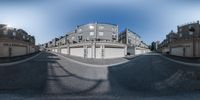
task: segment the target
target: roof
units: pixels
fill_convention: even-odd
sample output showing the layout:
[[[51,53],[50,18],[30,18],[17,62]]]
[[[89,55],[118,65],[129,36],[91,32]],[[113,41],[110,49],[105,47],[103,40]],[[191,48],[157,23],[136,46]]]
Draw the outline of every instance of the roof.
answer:
[[[178,27],[182,27],[190,25],[199,24],[199,21],[194,22],[196,21],[192,22],[189,22],[178,26]]]
[[[105,24],[109,25],[118,26],[117,24],[108,23],[104,22],[98,22],[94,23],[90,23],[77,25],[77,27],[78,27],[90,24]]]
[[[140,38],[141,38],[138,34],[129,29],[127,29],[128,31],[136,35]]]
[[[5,24],[0,24],[0,28],[2,28],[6,26]]]

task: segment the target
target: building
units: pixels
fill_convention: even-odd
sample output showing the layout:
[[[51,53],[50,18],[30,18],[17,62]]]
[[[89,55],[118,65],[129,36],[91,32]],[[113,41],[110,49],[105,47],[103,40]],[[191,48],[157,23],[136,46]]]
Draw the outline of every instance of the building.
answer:
[[[28,33],[21,29],[11,28],[13,27],[7,27],[6,25],[2,24],[0,24],[0,49],[1,47],[0,53],[0,57],[9,57],[20,56],[30,54],[36,52],[35,40],[34,36],[28,35]]]
[[[112,58],[125,57],[127,54],[127,52],[133,55],[141,54],[144,53],[149,52],[148,45],[147,45],[142,41],[141,40],[139,35],[135,33],[128,29],[127,29],[119,35],[118,29],[118,25],[107,23],[88,23],[90,24],[85,24],[76,26],[75,30],[71,32],[67,33],[67,35],[56,38],[49,42],[50,46],[48,46],[47,50],[51,50],[51,51],[69,55],[82,57],[84,58],[88,58],[105,59]]]
[[[57,45],[52,45],[53,46],[48,48],[48,49],[54,52],[55,52],[72,55],[73,56],[77,56],[85,58],[89,58],[104,59],[112,58],[125,57],[126,55],[126,45],[121,43],[118,43],[118,26],[113,24],[103,23],[90,23],[88,24],[78,25],[74,31],[70,32],[65,36],[61,38],[58,38],[55,43]],[[52,44],[54,44],[55,39],[51,41],[54,43]]]
[[[142,41],[141,40],[140,36],[136,33],[127,28],[124,30],[124,31],[119,34],[119,42],[127,45],[127,54],[130,55],[136,55],[145,53],[150,51],[148,47],[148,45],[147,45]]]
[[[151,51],[158,51],[158,47],[160,43],[159,41],[155,41],[157,42],[152,42],[151,45]]]
[[[177,32],[175,32],[171,31],[167,36],[166,34],[166,38],[159,46],[159,48],[162,53],[167,53],[171,55],[186,57],[200,57],[200,26],[199,21],[195,22],[189,23],[179,26],[177,26]]]

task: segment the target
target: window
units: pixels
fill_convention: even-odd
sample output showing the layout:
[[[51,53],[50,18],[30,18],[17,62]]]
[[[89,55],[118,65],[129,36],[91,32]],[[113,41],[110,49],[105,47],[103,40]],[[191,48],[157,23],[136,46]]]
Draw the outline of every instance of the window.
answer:
[[[23,35],[23,39],[25,39],[25,35]]]
[[[180,32],[179,37],[182,37],[182,34]]]
[[[7,30],[5,30],[3,31],[4,35],[7,35]]]
[[[99,36],[103,36],[105,34],[103,32],[99,32]]]
[[[16,36],[16,32],[13,32],[12,35],[15,36]]]
[[[104,26],[99,26],[99,29],[104,29]]]
[[[94,32],[90,32],[90,36],[93,36],[94,34]]]
[[[93,27],[95,26],[91,25],[89,27],[91,30],[95,28]]]
[[[82,40],[82,35],[79,35],[78,38],[80,40]]]
[[[182,31],[182,28],[179,28],[179,31]]]
[[[74,37],[72,37],[72,40],[74,40]]]
[[[131,44],[131,40],[132,39],[128,38],[128,44]]]

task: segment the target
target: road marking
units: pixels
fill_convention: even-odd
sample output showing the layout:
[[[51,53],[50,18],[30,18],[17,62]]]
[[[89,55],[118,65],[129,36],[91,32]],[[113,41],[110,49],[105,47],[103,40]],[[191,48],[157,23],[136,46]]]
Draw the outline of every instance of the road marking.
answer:
[[[41,54],[41,52],[36,55],[26,59],[18,61],[8,63],[4,63],[0,64],[0,66],[7,66],[16,65],[17,64],[26,62],[35,58]]]

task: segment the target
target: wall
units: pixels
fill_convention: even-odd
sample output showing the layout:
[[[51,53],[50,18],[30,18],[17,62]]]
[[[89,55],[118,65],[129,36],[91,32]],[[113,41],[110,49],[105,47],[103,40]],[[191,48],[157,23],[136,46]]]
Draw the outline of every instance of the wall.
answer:
[[[3,46],[3,43],[0,43],[0,49],[1,47],[0,53],[0,57],[8,57],[9,55],[8,50],[9,52],[9,47],[7,46]]]
[[[162,48],[162,53],[167,54],[165,53],[170,52],[170,48],[169,47],[166,47]]]
[[[193,55],[192,51],[193,53],[192,48],[193,47],[188,46],[186,47],[185,48],[185,57],[192,57]]]

